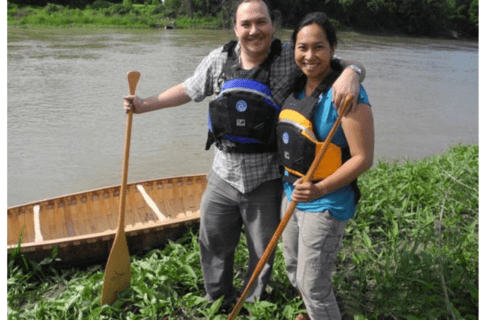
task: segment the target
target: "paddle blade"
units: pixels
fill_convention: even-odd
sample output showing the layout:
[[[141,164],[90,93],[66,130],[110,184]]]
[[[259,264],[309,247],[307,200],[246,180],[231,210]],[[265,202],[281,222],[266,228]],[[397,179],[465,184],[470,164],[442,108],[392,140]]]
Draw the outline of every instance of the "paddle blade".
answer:
[[[102,290],[101,304],[111,304],[116,300],[118,293],[130,285],[131,277],[131,270],[129,254],[126,238],[124,233],[117,233],[107,262]]]

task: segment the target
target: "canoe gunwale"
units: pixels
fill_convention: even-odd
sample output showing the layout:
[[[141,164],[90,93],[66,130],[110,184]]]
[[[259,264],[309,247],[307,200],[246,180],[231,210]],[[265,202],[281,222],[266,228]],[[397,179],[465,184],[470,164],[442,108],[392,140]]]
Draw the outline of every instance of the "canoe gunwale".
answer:
[[[71,198],[71,199],[76,198],[84,194],[91,193],[97,193],[108,190],[115,190],[121,188],[121,185],[112,185],[84,191],[72,193],[57,197],[49,198],[41,200],[35,201],[13,206],[7,208],[7,212],[25,207],[33,206],[60,200],[62,199]],[[166,180],[182,179],[187,178],[191,178],[206,179],[206,174],[202,174],[186,175],[160,178],[156,179],[151,179],[128,183],[128,187],[135,187],[139,184],[143,184],[143,185]]]

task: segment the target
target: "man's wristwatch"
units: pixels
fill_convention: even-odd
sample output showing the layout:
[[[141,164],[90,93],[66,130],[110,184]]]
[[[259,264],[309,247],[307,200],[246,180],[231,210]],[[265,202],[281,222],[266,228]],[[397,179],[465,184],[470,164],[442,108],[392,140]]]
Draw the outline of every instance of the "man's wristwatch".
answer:
[[[350,65],[345,68],[350,68],[352,70],[357,73],[358,76],[361,80],[362,73],[361,69],[358,66],[354,65]]]

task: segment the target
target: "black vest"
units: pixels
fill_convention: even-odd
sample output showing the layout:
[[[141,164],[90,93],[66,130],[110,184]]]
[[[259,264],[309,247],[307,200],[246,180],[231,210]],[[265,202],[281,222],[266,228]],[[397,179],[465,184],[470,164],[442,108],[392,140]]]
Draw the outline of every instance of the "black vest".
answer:
[[[243,153],[254,153],[273,152],[277,150],[275,139],[275,128],[280,108],[274,101],[270,88],[270,72],[272,61],[281,53],[281,44],[279,40],[273,40],[269,54],[265,61],[259,66],[248,71],[240,69],[238,57],[233,53],[237,41],[232,41],[224,46],[223,52],[227,52],[228,56],[220,78],[224,81],[220,95],[209,103],[208,122],[209,129],[206,150],[210,148],[211,144],[215,143],[216,147],[226,152]]]

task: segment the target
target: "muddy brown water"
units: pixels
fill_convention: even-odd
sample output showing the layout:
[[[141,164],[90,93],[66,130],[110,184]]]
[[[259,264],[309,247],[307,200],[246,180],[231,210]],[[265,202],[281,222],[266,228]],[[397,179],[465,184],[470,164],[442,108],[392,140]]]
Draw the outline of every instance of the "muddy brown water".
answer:
[[[136,70],[142,72],[136,93],[143,97],[151,96],[185,80],[207,53],[233,37],[229,31],[188,30],[135,30],[68,28],[30,28],[8,27],[7,76],[7,205],[11,206],[43,199],[120,183],[126,118],[123,108],[123,96],[128,94],[127,71]],[[376,141],[376,160],[419,159],[441,153],[457,143],[478,143],[478,42],[469,41],[370,36],[341,32],[337,55],[359,61],[367,68],[367,77],[363,84],[368,93],[374,113]],[[200,103],[190,103],[185,106],[134,116],[128,181],[207,172],[211,166],[213,151],[205,151],[207,99]],[[289,32],[282,32],[278,35],[284,40],[288,40]]]

